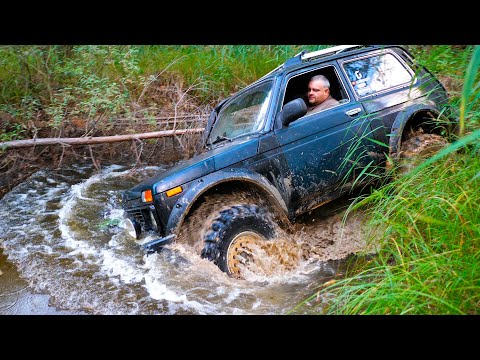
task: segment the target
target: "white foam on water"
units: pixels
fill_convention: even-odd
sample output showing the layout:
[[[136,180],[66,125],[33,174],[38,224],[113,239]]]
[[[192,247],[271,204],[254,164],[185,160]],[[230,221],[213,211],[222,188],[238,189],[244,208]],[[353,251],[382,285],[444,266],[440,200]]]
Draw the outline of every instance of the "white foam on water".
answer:
[[[62,209],[58,212],[59,222],[59,227],[62,237],[65,241],[66,246],[74,249],[71,253],[71,255],[76,255],[81,254],[85,256],[94,256],[98,254],[98,250],[94,246],[87,242],[76,238],[75,234],[72,232],[68,224],[69,216],[76,216],[71,212],[74,212],[74,208],[77,204],[79,199],[89,201],[96,201],[98,200],[84,196],[83,192],[91,186],[96,183],[104,180],[105,178],[123,176],[128,173],[128,171],[118,172],[110,172],[119,169],[120,167],[116,165],[112,165],[103,169],[101,173],[97,174],[78,184],[72,185],[62,202]]]
[[[18,194],[16,200],[17,201],[25,201],[27,199],[28,195],[26,194]]]
[[[241,291],[239,288],[234,288],[229,291],[227,297],[222,301],[227,304],[233,303],[232,302],[236,299],[237,299],[242,292]]]
[[[155,253],[144,257],[145,264],[142,268],[146,269],[145,277],[145,288],[153,299],[160,301],[166,301],[176,303],[178,306],[169,305],[169,311],[177,311],[181,309],[191,312],[193,311],[199,314],[214,314],[219,312],[219,306],[215,305],[204,299],[198,301],[189,299],[190,296],[194,298],[198,288],[190,287],[185,287],[185,280],[181,275],[192,276],[191,271],[183,272],[176,274],[173,273],[171,268],[164,262],[162,257]]]
[[[41,250],[41,252],[49,255],[53,254],[53,252],[54,252],[52,247],[46,244],[42,244],[44,245],[40,245],[39,247]]]
[[[69,254],[73,256],[81,253],[87,257],[96,254],[97,250],[85,241],[81,240],[75,238],[75,234],[71,230],[68,224],[69,217],[72,213],[72,209],[76,204],[82,188],[82,184],[78,184],[72,186],[66,197],[62,202],[62,207],[58,213],[59,228],[61,232],[61,236],[64,240],[64,245],[72,250]]]
[[[69,239],[65,240],[65,246],[75,249],[67,253],[71,256],[80,256],[84,258],[87,263],[95,264],[99,263],[98,254],[98,250],[85,241],[81,241]]]
[[[288,285],[306,284],[319,267],[312,264],[301,264],[292,271],[261,275],[251,274],[244,280],[231,279],[214,264],[178,244],[172,244],[170,253],[143,255],[142,250],[128,241],[124,222],[125,212],[117,203],[119,190],[113,191],[106,180],[129,175],[131,171],[114,164],[73,185],[57,180],[62,174],[39,174],[40,181],[36,180],[22,187],[22,191],[6,195],[0,204],[9,204],[9,211],[3,211],[0,205],[0,238],[3,232],[9,237],[0,240],[7,251],[19,263],[22,273],[40,288],[50,292],[62,306],[99,313],[160,313],[229,314],[276,313],[289,301]],[[89,227],[90,222],[97,224],[107,219],[108,227]],[[75,174],[63,176],[67,181],[78,180],[79,169]],[[80,217],[91,204],[96,207],[87,217]],[[159,167],[148,167],[137,171],[159,170]],[[98,222],[90,217],[95,216],[98,207]],[[35,239],[35,243],[29,243],[29,238]],[[91,194],[101,194],[100,199]]]
[[[218,313],[218,307],[214,306],[209,303],[204,303],[194,300],[189,300],[186,293],[180,294],[170,288],[164,283],[163,284],[162,279],[155,274],[147,273],[145,276],[145,287],[152,298],[158,301],[166,301],[170,303],[177,303],[178,307],[172,306],[172,304],[169,304],[170,311],[174,310],[176,312],[178,308],[186,310],[193,310],[200,314]]]
[[[112,248],[114,248],[120,246],[120,244],[118,240],[118,234],[114,234],[116,235],[113,235],[111,239],[108,243],[108,246]]]
[[[144,271],[136,266],[132,266],[127,260],[121,259],[117,257],[111,251],[103,249],[100,253],[103,259],[102,261],[101,270],[109,276],[112,277],[119,277],[122,282],[127,283],[139,283],[144,277]]]
[[[108,215],[108,219],[114,220],[118,219],[123,221],[124,217],[125,217],[125,213],[124,209],[120,208],[113,208]]]
[[[252,305],[252,310],[254,310],[258,308],[262,305],[262,302],[258,300]]]
[[[168,289],[166,285],[160,282],[159,279],[154,276],[146,275],[145,278],[145,285],[151,297],[156,300],[165,300],[175,302],[180,302],[185,303],[188,301],[185,294],[179,295],[172,290]]]

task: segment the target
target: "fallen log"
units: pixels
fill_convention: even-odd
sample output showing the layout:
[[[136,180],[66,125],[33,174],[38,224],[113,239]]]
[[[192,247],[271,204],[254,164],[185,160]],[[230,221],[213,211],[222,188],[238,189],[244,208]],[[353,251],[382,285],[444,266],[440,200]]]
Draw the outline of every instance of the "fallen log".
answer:
[[[61,145],[87,145],[108,143],[156,138],[175,136],[181,135],[202,133],[204,129],[202,128],[196,128],[192,129],[170,130],[135,134],[91,137],[67,138],[40,138],[34,139],[16,140],[4,142],[0,142],[0,150],[6,150],[16,148],[20,148],[38,146]]]

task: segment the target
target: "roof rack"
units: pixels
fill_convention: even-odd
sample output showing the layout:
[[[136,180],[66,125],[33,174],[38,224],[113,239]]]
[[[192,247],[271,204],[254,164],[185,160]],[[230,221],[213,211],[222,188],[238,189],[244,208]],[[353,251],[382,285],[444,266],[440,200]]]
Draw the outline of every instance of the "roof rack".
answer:
[[[343,51],[348,50],[352,50],[356,48],[360,48],[366,46],[364,45],[340,45],[338,46],[330,47],[328,48],[316,51],[303,54],[301,54],[301,61],[303,62],[318,58],[323,57],[334,54],[337,54]]]

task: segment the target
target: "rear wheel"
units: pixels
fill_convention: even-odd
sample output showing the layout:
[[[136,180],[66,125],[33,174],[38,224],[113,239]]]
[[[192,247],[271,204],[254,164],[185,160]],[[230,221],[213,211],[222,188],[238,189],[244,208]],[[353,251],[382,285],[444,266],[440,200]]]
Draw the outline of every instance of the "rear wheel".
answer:
[[[448,145],[448,141],[442,136],[437,134],[417,133],[405,140],[401,145],[401,149],[399,159],[399,165],[398,172],[401,174],[405,174],[426,159],[430,157],[443,148]]]

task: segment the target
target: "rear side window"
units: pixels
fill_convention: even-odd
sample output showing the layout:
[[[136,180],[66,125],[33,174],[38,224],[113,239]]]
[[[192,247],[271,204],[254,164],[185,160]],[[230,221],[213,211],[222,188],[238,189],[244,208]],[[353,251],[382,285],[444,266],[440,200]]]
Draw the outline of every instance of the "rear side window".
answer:
[[[410,84],[412,80],[412,75],[398,59],[390,53],[386,53],[369,57],[346,62],[342,65],[352,86],[358,96],[363,97],[406,84]]]

